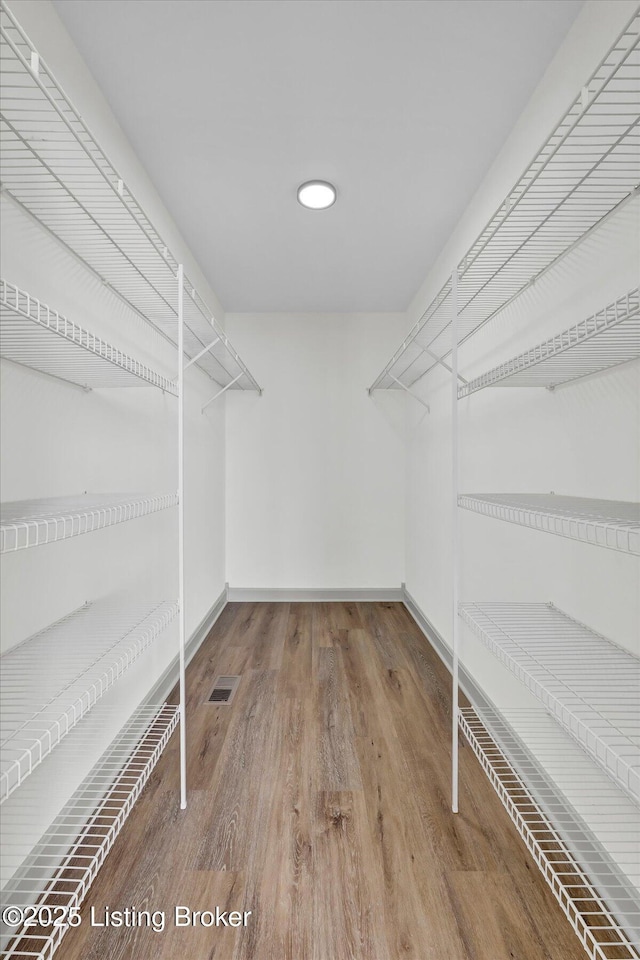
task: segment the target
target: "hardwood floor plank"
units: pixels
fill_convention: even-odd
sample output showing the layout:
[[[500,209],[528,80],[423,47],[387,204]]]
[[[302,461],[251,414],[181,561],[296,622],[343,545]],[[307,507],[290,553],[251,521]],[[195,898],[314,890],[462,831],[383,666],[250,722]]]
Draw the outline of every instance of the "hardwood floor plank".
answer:
[[[313,669],[312,644],[313,620],[313,605],[308,603],[291,603],[289,607],[289,613],[286,627],[283,654],[284,669],[279,672],[279,694],[287,698],[298,699],[308,691]]]
[[[366,636],[361,639],[359,662],[364,697],[372,706],[368,718],[368,736],[357,741],[369,818],[369,843],[373,849],[379,848],[385,894],[384,908],[393,956],[405,957],[409,960],[456,960],[465,954],[453,917],[436,850],[429,841],[418,799],[412,787],[410,772],[395,725],[392,707],[383,693],[388,684],[388,672],[370,654],[371,642]],[[359,652],[354,642],[354,657]]]
[[[358,603],[358,608],[362,622],[383,666],[387,669],[395,669],[406,665],[401,646],[397,643],[397,622],[392,615],[393,608],[400,605],[387,602],[365,603]]]
[[[438,656],[430,646],[428,642],[412,621],[405,623],[405,629],[400,632],[398,636],[403,648],[409,669],[415,677],[430,707],[440,718],[441,722],[450,722],[451,712],[451,676]]]
[[[233,618],[229,642],[235,645],[242,645],[251,647],[254,639],[256,629],[259,629],[263,614],[263,605],[257,602],[235,602],[228,605],[232,608]]]
[[[405,633],[399,634],[411,663],[417,664],[417,670],[387,670],[384,677],[385,689],[384,696],[390,707],[396,732],[406,759],[411,792],[419,806],[422,819],[435,855],[444,867],[456,870],[488,871],[495,872],[505,869],[505,850],[514,856],[523,847],[508,818],[487,819],[482,812],[493,791],[464,738],[459,736],[460,760],[459,766],[461,803],[459,815],[451,815],[450,674],[423,637]],[[437,729],[445,731],[445,737],[436,737],[425,733]],[[418,717],[423,729],[415,722]]]
[[[460,933],[469,960],[483,960],[489,956],[494,960],[564,960],[567,954],[554,950],[549,952],[533,924],[529,923],[525,932],[522,926],[522,914],[528,914],[527,904],[516,899],[509,878],[503,874],[467,871],[447,873],[447,883]]]
[[[438,728],[438,711],[428,703],[410,670],[387,670],[381,680],[383,688],[378,697],[385,697],[396,735],[406,766],[406,788],[415,799],[432,854],[443,867],[474,870],[500,870],[495,851],[495,836],[492,827],[481,818],[473,821],[472,828],[467,815],[469,808],[467,803],[476,789],[484,799],[486,788],[492,789],[477,764],[472,765],[470,790],[464,793],[465,803],[460,814],[454,816],[451,812],[451,758],[449,737],[436,737],[427,733]]]
[[[313,821],[313,857],[315,881],[313,887],[313,937],[311,957],[315,960],[338,957],[342,960],[359,960],[364,957],[380,960],[387,960],[389,955],[382,911],[382,892],[376,870],[372,866],[367,840],[367,820],[363,797],[360,792],[321,792],[317,794]]]
[[[343,791],[361,788],[360,770],[354,742],[355,735],[346,688],[345,674],[340,648],[320,648],[317,654],[318,667],[316,678],[316,705],[318,756],[318,788],[324,790]]]
[[[366,736],[369,729],[368,717],[374,709],[369,689],[365,682],[361,666],[359,653],[366,641],[366,632],[361,629],[342,631],[342,635],[336,644],[340,648],[342,663],[344,668],[347,694],[348,695],[353,726],[356,737]]]
[[[245,639],[245,644],[250,645],[252,654],[247,666],[255,670],[279,670],[282,664],[282,659],[289,613],[289,603],[261,603],[249,639]]]
[[[363,625],[361,620],[361,616],[359,604],[353,603],[320,602],[313,604],[314,628],[314,642],[319,646],[333,646],[333,635],[339,630],[361,629]]]
[[[274,730],[276,679],[275,671],[248,671],[243,677],[232,707],[233,713],[210,787],[210,812],[201,825],[202,835],[198,860],[198,870],[228,870],[241,873],[246,870],[250,851],[268,822],[270,803],[268,798],[274,787],[274,760],[272,743]]]
[[[215,914],[217,906],[222,913],[240,912],[244,913],[245,891],[244,875],[227,871],[190,871],[181,877],[179,904],[189,908],[189,914],[181,910],[179,918],[182,925],[178,926],[172,921],[167,923],[166,932],[156,939],[161,952],[156,955],[159,960],[176,960],[181,957],[188,958],[192,957],[210,960],[230,960],[239,944],[246,935],[248,927],[240,926],[204,926],[194,914],[207,912]],[[246,918],[248,926],[253,922],[253,916]],[[205,917],[206,923],[210,923],[211,917]],[[188,918],[192,921],[190,925],[185,925]],[[233,917],[234,924],[238,918]],[[175,904],[172,909],[175,915]]]
[[[313,928],[309,921],[313,894],[312,835],[311,818],[314,789],[309,759],[315,746],[312,734],[313,706],[310,700],[282,698],[278,706],[276,722],[281,738],[278,751],[279,760],[264,853],[264,861],[256,870],[257,875],[253,898],[250,890],[247,899],[256,910],[254,934],[243,943],[237,954],[238,958],[274,956],[282,960],[294,960],[312,956]]]

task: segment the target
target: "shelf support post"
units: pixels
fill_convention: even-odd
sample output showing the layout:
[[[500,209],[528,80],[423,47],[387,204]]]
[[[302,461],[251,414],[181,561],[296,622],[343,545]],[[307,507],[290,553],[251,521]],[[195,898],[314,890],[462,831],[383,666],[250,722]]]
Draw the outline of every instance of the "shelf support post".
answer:
[[[459,482],[459,436],[458,413],[458,314],[459,308],[458,285],[458,268],[457,264],[451,276],[452,294],[452,306],[451,395],[452,488],[451,516],[452,530],[452,730],[452,749],[451,753],[452,765],[452,793],[451,804],[453,813],[458,813],[458,764],[459,760],[458,752],[459,638],[459,618],[458,614],[459,594],[459,513],[458,504]]]
[[[180,756],[180,808],[185,809],[187,805],[186,788],[186,720],[185,645],[184,533],[184,267],[180,263],[177,275],[178,293],[178,511],[179,621],[179,678]]]

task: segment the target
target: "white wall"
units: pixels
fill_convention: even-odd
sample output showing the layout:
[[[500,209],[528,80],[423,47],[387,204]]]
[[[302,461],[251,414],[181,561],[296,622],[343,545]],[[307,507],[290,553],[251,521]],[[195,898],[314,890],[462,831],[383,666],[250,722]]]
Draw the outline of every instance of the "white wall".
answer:
[[[460,402],[460,485],[463,492],[549,492],[615,499],[640,500],[639,457],[639,410],[640,370],[636,362],[551,392],[532,389],[487,389]],[[632,557],[520,528],[461,510],[462,565],[461,600],[549,601],[618,642],[637,650],[640,627],[637,561]],[[515,303],[483,328],[460,351],[460,370],[468,379],[579,321],[638,284],[640,259],[638,203],[628,205]],[[409,311],[408,322],[413,324],[502,200],[635,8],[634,2],[587,4],[487,178]],[[430,417],[409,410],[407,455],[406,580],[410,593],[449,643],[451,638],[451,516],[450,379],[442,370],[433,370],[419,384],[420,393],[432,404]],[[522,689],[463,626],[461,657],[491,698],[501,705],[525,703]]]
[[[228,333],[265,389],[263,397],[235,395],[227,402],[227,566],[229,586],[251,588],[327,588],[398,587],[403,579],[404,459],[402,416],[404,398],[392,397],[386,407],[365,392],[403,333],[403,315],[254,315],[227,315]]]
[[[2,500],[15,500],[90,492],[175,492],[177,485],[177,400],[153,388],[95,389],[91,393],[6,361],[2,363]],[[116,595],[169,599],[177,598],[177,512],[176,508],[88,535],[2,557],[2,649],[10,647],[89,600]],[[2,201],[2,275],[76,322],[171,378],[177,374],[177,351],[105,287],[62,246],[5,197]],[[185,605],[187,637],[195,629],[225,587],[224,452],[224,399],[201,414],[202,403],[219,388],[204,373],[192,367],[187,376],[185,439],[186,596]],[[10,5],[43,57],[169,245],[214,311],[220,306],[202,276],[48,0],[16,0]],[[50,820],[63,800],[177,653],[177,626],[175,621],[105,697],[95,743],[62,773],[55,764],[55,752],[47,763],[48,776],[56,780],[58,793],[43,793],[42,822]],[[20,803],[20,790],[9,803]],[[51,650],[52,665],[59,652]]]

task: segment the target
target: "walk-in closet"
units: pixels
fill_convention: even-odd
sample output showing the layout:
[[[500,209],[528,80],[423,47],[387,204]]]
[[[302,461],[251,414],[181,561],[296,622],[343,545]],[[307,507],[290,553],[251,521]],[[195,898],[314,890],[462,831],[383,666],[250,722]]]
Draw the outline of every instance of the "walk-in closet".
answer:
[[[19,960],[640,960],[640,6],[630,0],[1,0],[0,84],[1,629],[0,692],[1,957]]]

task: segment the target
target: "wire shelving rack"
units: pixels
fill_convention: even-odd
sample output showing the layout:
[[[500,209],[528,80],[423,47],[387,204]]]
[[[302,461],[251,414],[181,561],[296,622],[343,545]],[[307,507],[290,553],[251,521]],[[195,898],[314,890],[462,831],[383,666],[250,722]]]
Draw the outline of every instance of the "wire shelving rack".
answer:
[[[535,762],[537,748],[544,752],[547,736],[581,752],[581,775],[588,788],[581,801],[589,805],[588,787],[594,788],[588,823],[601,822],[603,832],[616,835],[620,804],[637,821],[637,805],[610,775],[635,791],[637,771],[610,713],[606,715],[614,730],[592,717],[583,729],[576,721],[588,719],[574,693],[577,688],[591,706],[599,700],[588,698],[579,672],[565,694],[555,683],[570,680],[555,659],[552,678],[507,645],[507,639],[490,634],[492,649],[544,699],[550,712],[539,731],[532,727],[532,760],[517,771],[494,735],[507,729],[504,717],[489,731],[473,709],[459,709],[460,507],[527,527],[636,555],[640,554],[640,504],[549,494],[460,494],[458,399],[486,386],[555,386],[639,356],[638,288],[580,324],[468,383],[459,370],[458,348],[579,245],[628,202],[636,204],[640,193],[640,10],[639,6],[533,159],[469,249],[464,254],[369,389],[404,390],[429,407],[412,388],[438,364],[450,373],[451,410],[452,668],[452,749],[451,808],[457,814],[459,799],[459,726],[468,740],[592,960],[637,960],[640,956],[640,913],[637,875],[634,889],[608,884],[603,898],[594,886],[590,875],[600,867],[601,851],[592,863],[581,848],[589,829],[569,803],[547,810],[549,798]],[[628,838],[605,847],[605,858],[614,874],[629,854]],[[625,927],[634,930],[631,940],[611,911],[607,902],[621,903]],[[525,748],[508,730],[506,737],[512,754],[519,758]],[[584,626],[580,643],[595,635]],[[534,787],[543,797],[540,806],[533,796]],[[568,734],[557,720],[565,718]]]
[[[505,716],[489,709],[481,711],[474,707],[462,707],[458,713],[459,725],[504,806],[584,947],[590,960],[636,960],[640,955],[640,913],[638,864],[635,855],[640,835],[636,806],[587,758],[576,755],[575,743],[542,712],[515,711]],[[553,756],[562,777],[562,789],[536,759],[539,752]],[[522,724],[523,718],[538,752],[534,757],[514,728],[514,722]],[[588,832],[576,809],[582,803],[597,820],[597,834]]]
[[[67,735],[153,642],[178,613],[178,602],[118,601],[111,599],[89,603],[9,650],[0,660],[0,729],[2,757],[0,779],[0,803],[5,801]]]
[[[636,288],[571,328],[460,386],[457,395],[462,398],[486,387],[556,387],[640,357],[640,290]]]
[[[461,507],[480,514],[567,538],[640,556],[640,503],[566,496],[551,494],[501,494],[463,494],[458,497],[458,502]]]
[[[452,352],[452,337],[458,345],[464,342],[577,244],[606,217],[637,194],[640,183],[640,105],[637,91],[640,80],[640,12],[636,12],[551,134],[458,265],[455,304],[452,278],[447,280],[368,391],[410,387]]]
[[[175,383],[84,329],[26,292],[2,279],[0,283],[0,356],[85,388],[153,386],[177,397],[177,387]]]
[[[553,714],[556,719],[631,796],[640,804],[640,659],[548,603],[461,603],[460,616],[488,648]]]
[[[84,494],[72,497],[59,497],[20,501],[7,501],[0,506],[0,554],[42,545],[88,533],[116,524],[145,516],[178,505],[178,494],[151,496],[140,494]]]
[[[184,538],[185,374],[195,364],[215,382],[216,390],[201,411],[227,390],[262,392],[206,303],[125,182],[10,11],[0,1],[0,142],[3,158],[2,202],[11,202],[28,215],[152,328],[177,348],[177,376],[173,382],[108,346],[13,287],[3,286],[2,321],[7,357],[84,386],[152,384],[178,397],[176,494],[95,494],[3,504],[0,551],[11,552],[72,537],[177,505],[179,706],[141,709],[126,726],[87,780],[67,804],[37,848],[29,853],[42,828],[29,817],[38,806],[37,790],[54,765],[74,771],[73,745],[89,747],[103,704],[82,717],[124,667],[151,642],[154,627],[141,625],[138,638],[111,634],[115,646],[98,649],[105,634],[98,627],[87,644],[98,656],[94,664],[77,657],[74,674],[70,664],[66,697],[54,697],[43,713],[48,729],[35,731],[46,749],[57,748],[2,806],[16,837],[12,853],[15,878],[4,901],[76,906],[92,881],[165,744],[178,723],[180,734],[180,807],[186,808],[185,625]],[[7,956],[34,956],[50,959],[66,928],[36,930],[12,939]],[[57,743],[58,727],[52,733],[54,705],[61,706],[64,742]],[[21,797],[25,798],[24,823],[19,816]],[[61,678],[66,666],[61,662],[53,675]],[[166,616],[176,614],[175,605],[167,604]],[[26,648],[16,647],[15,657],[24,656]]]
[[[79,908],[89,888],[178,723],[178,706],[165,705],[140,707],[127,723],[45,832],[40,841],[25,860],[20,850],[13,852],[9,846],[6,856],[9,867],[15,866],[15,873],[3,890],[3,902],[18,905],[35,905],[42,908],[61,907],[71,911]],[[50,960],[69,927],[66,920],[59,926],[45,925],[14,929],[3,928],[3,958],[27,957]],[[24,815],[17,808],[12,814],[17,821],[4,826],[19,835],[21,817],[29,818],[29,781],[24,786],[26,801]],[[79,726],[73,731],[67,743],[73,738],[81,742],[85,727]]]
[[[3,192],[45,227],[118,296],[177,347],[181,321],[184,325],[183,352],[223,388],[262,391],[193,284],[185,277],[186,295],[182,319],[178,315],[176,284],[179,264],[126,184],[9,10],[0,4],[2,59],[0,65],[0,145],[3,155]]]

